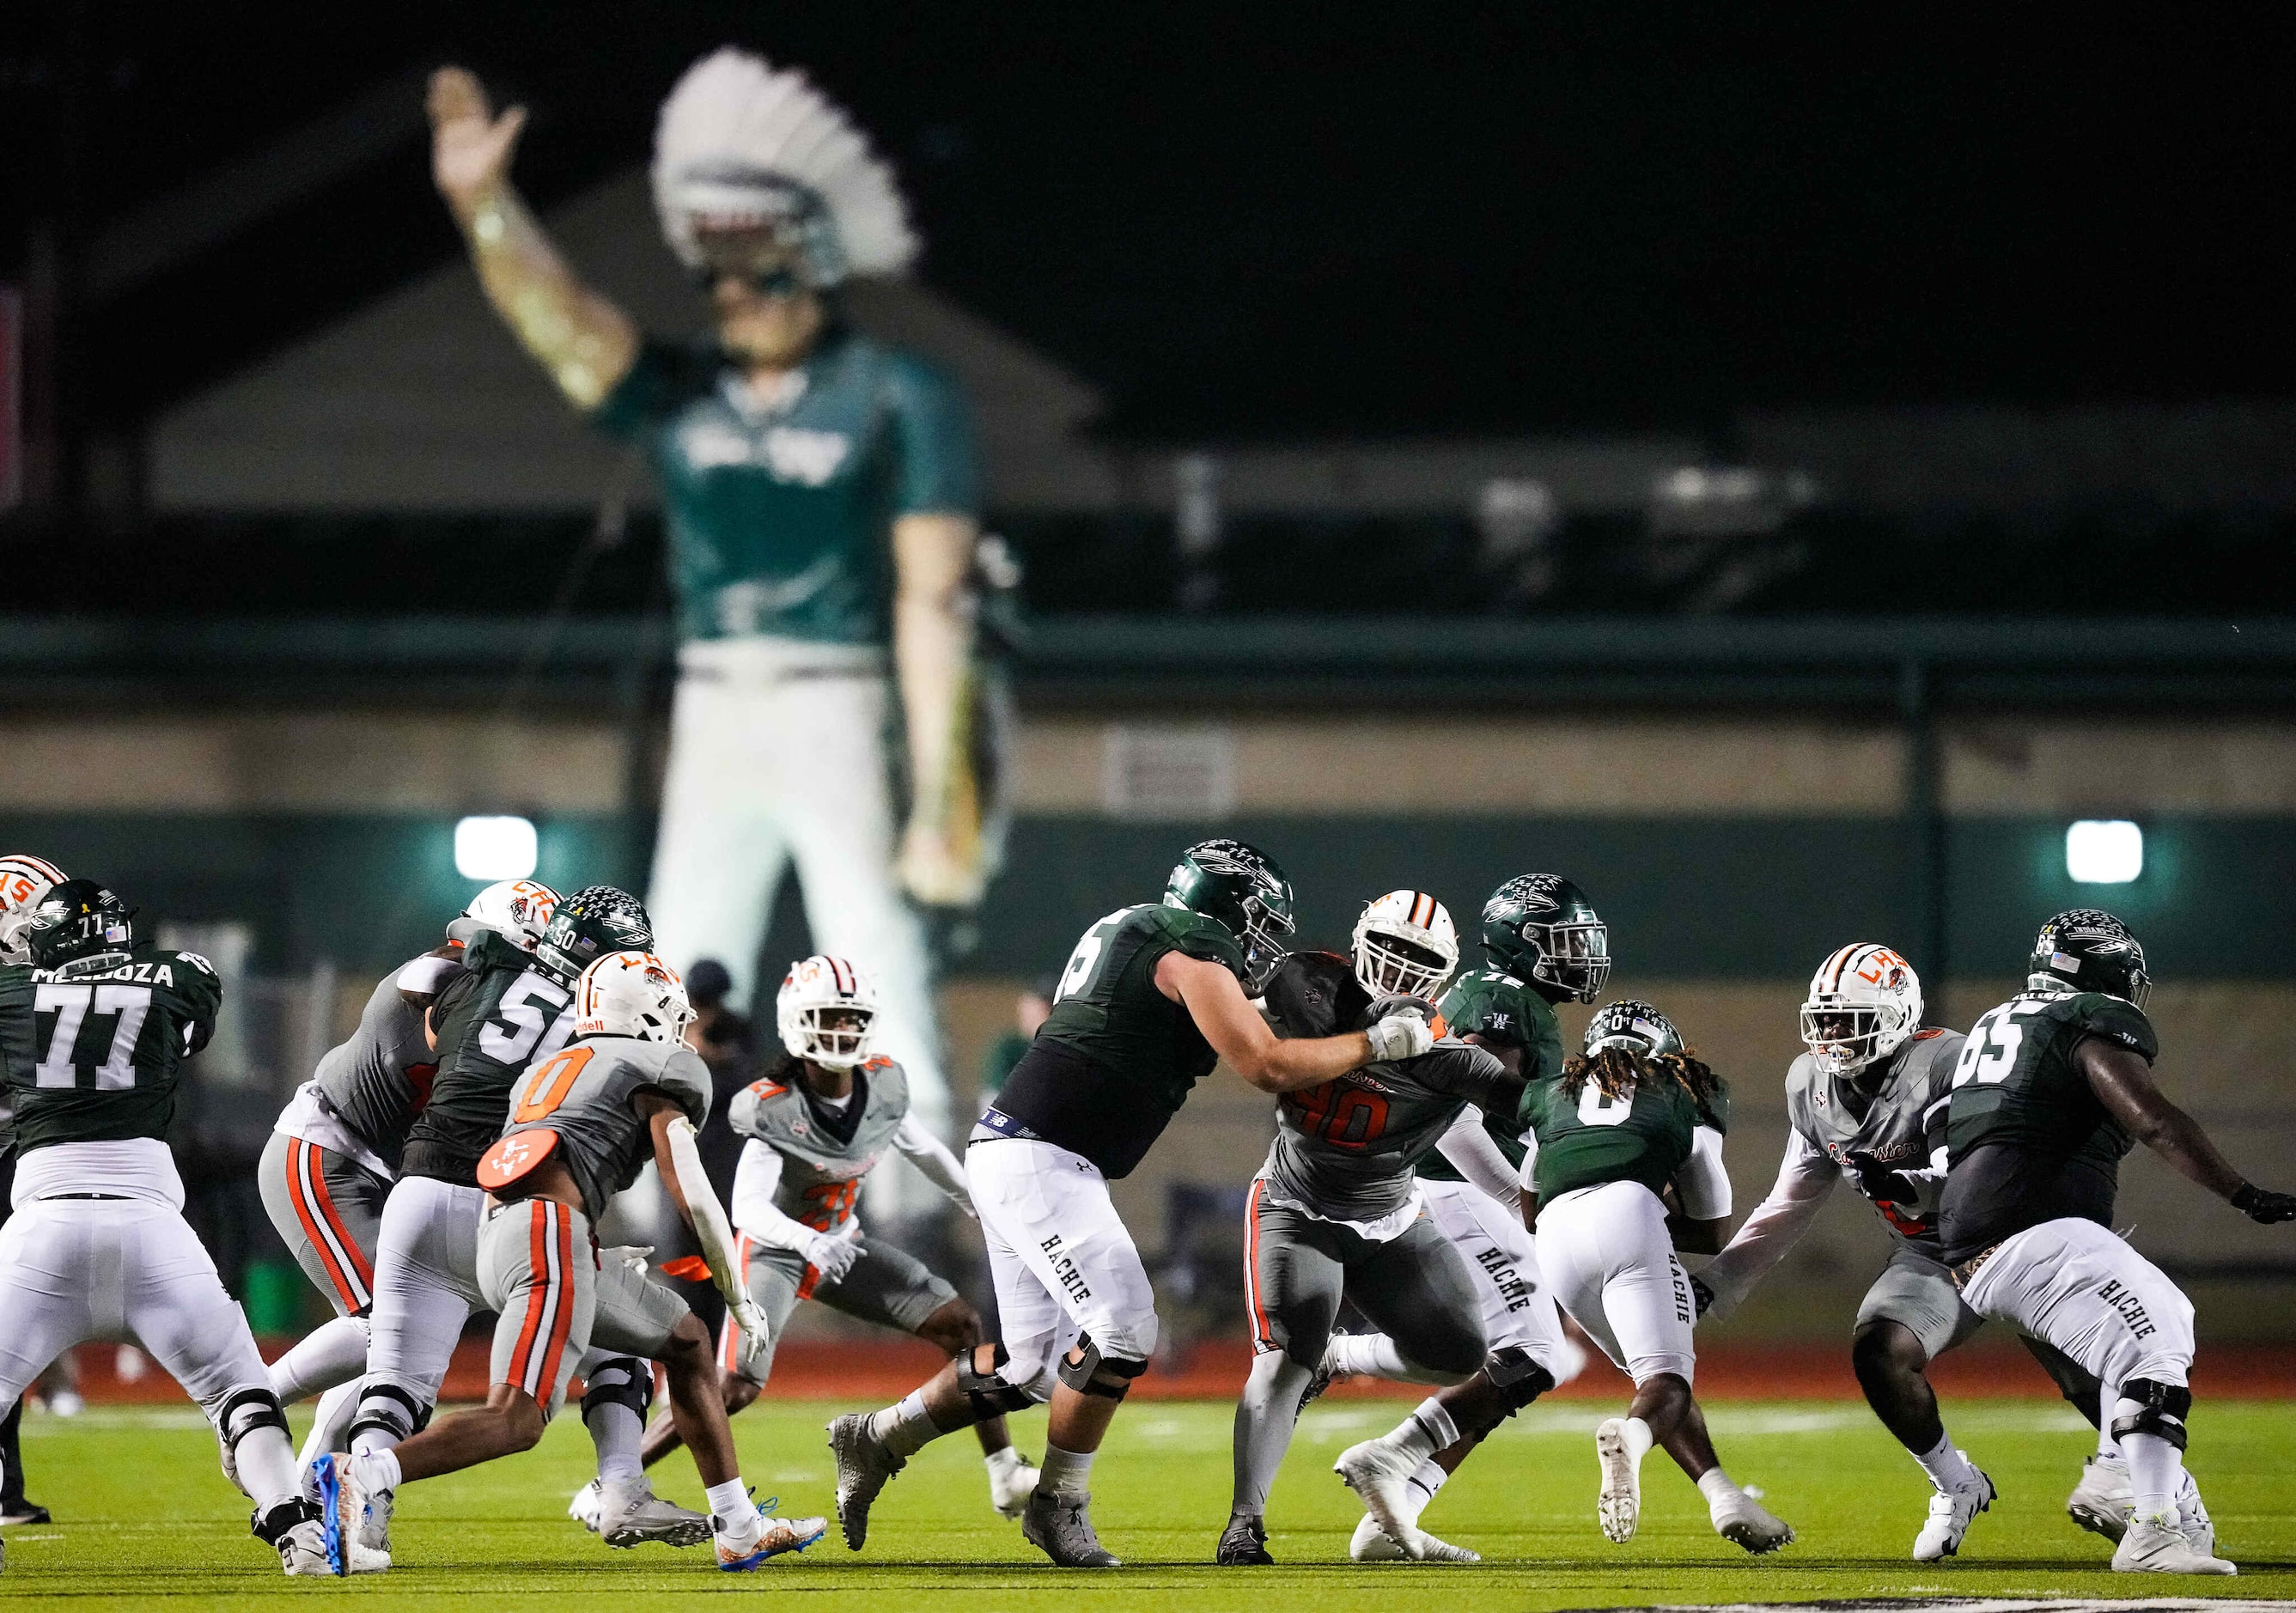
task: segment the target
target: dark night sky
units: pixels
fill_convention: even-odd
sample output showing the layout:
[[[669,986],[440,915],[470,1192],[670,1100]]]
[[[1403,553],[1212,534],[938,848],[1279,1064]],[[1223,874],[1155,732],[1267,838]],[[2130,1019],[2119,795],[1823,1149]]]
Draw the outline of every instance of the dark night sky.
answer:
[[[1121,434],[1236,438],[1709,423],[1745,405],[1898,399],[2146,397],[2289,392],[2290,26],[2144,32],[2090,9],[2013,38],[1985,22],[1821,37],[1784,19],[1706,29],[1621,8],[1129,6],[1084,18],[1058,8],[614,4],[436,5],[344,8],[50,6],[0,47],[0,269],[20,256],[27,219],[44,213],[84,230],[291,128],[400,69],[459,58],[536,108],[520,176],[546,203],[642,155],[657,100],[687,59],[728,39],[813,70],[899,160],[926,232],[928,278],[1106,387]],[[127,417],[231,369],[456,250],[413,144],[83,322],[89,408]],[[64,81],[78,81],[78,138],[67,134]]]

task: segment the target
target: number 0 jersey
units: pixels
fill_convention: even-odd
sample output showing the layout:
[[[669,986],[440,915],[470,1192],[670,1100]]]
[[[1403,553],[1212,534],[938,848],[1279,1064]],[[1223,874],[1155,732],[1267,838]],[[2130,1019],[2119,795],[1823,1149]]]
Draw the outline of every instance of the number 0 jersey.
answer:
[[[1669,1075],[1633,1084],[1632,1089],[1614,1099],[1605,1095],[1590,1077],[1574,1096],[1560,1076],[1532,1083],[1526,1091],[1522,1112],[1538,1141],[1533,1183],[1542,1204],[1576,1190],[1617,1181],[1636,1181],[1658,1195],[1689,1159],[1699,1126],[1726,1133],[1727,1093],[1718,1090],[1708,1102],[1701,1103],[1680,1081]]]
[[[1521,1077],[1527,1082],[1560,1075],[1565,1058],[1559,1020],[1553,1006],[1519,978],[1494,969],[1485,968],[1463,972],[1445,992],[1438,1006],[1452,1035],[1464,1038],[1472,1035],[1487,1044],[1521,1049]],[[1483,1107],[1483,1127],[1510,1163],[1519,1169],[1527,1150],[1521,1137],[1523,1123],[1513,1105],[1500,1109]],[[1430,1152],[1418,1162],[1418,1175],[1430,1180],[1461,1181],[1461,1174],[1439,1153]]]
[[[2129,1134],[2110,1116],[2071,1058],[2079,1042],[2093,1036],[2132,1050],[2150,1065],[2158,1056],[2157,1034],[2142,1011],[2125,999],[2095,993],[2025,994],[1988,1011],[1973,1025],[1954,1069],[1948,1137],[1950,1168],[1939,1213],[1944,1259],[1958,1264],[2017,1232],[2055,1219],[2079,1217],[2110,1225],[2120,1162],[2133,1145]]]
[[[146,946],[80,959],[53,970],[0,966],[0,1055],[11,1090],[19,1150],[25,1153],[54,1144],[163,1138],[172,1117],[182,1061],[207,1044],[221,1003],[221,984],[211,964],[199,955]]]
[[[833,1231],[853,1218],[861,1180],[880,1162],[909,1109],[909,1089],[905,1069],[890,1058],[874,1057],[854,1073],[855,1091],[843,1114],[835,1114],[813,1101],[804,1089],[802,1074],[789,1067],[736,1093],[728,1111],[734,1132],[774,1150],[783,1162],[773,1204],[783,1216],[818,1231]]]
[[[653,1152],[650,1124],[633,1105],[639,1093],[658,1091],[676,1103],[698,1129],[707,1118],[713,1089],[708,1068],[691,1047],[623,1036],[596,1036],[577,1041],[534,1064],[515,1084],[500,1143],[489,1159],[515,1159],[516,1139],[550,1133],[556,1137],[546,1156],[563,1161],[575,1183],[586,1214],[594,1226],[613,1197],[629,1186]]]
[[[1040,1138],[1087,1158],[1110,1178],[1121,1178],[1133,1169],[1218,1058],[1183,1003],[1164,996],[1154,981],[1160,958],[1174,952],[1218,963],[1241,977],[1245,963],[1238,942],[1223,925],[1184,908],[1152,904],[1123,909],[1100,921],[1081,938],[1062,975],[1054,1005],[1033,1043],[999,1092],[995,1109]]]
[[[430,1101],[411,1126],[404,1159],[405,1173],[474,1187],[476,1163],[503,1133],[512,1088],[527,1068],[562,1048],[570,1036],[574,1015],[570,989],[527,954],[491,931],[476,936],[464,950],[465,972],[442,993],[430,1010],[437,1034],[437,1066]]]

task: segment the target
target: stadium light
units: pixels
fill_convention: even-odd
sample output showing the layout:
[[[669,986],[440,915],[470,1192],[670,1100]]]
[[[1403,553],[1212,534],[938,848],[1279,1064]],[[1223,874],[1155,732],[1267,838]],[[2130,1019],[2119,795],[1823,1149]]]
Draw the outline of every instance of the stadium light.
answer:
[[[2086,820],[2071,823],[2065,834],[2065,871],[2073,881],[2090,884],[2120,884],[2132,882],[2139,877],[2144,864],[2144,836],[2139,824],[2125,820]]]
[[[455,868],[464,878],[488,882],[531,877],[537,868],[538,849],[537,831],[530,820],[516,815],[474,815],[460,819],[455,831]]]

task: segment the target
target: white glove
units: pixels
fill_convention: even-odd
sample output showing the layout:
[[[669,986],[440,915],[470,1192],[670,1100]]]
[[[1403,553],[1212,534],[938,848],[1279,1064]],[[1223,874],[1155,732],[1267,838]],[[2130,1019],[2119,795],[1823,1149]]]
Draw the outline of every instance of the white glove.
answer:
[[[630,1245],[606,1248],[600,1251],[601,1265],[623,1265],[635,1273],[644,1277],[651,1269],[651,1257],[654,1251],[652,1246]]]
[[[1399,1012],[1380,1019],[1367,1032],[1374,1061],[1402,1060],[1424,1054],[1433,1048],[1435,1037],[1427,1020],[1415,1012]]]
[[[761,1306],[754,1299],[743,1301],[731,1308],[732,1318],[742,1339],[745,1349],[752,1353],[761,1353],[769,1348],[771,1342],[767,1318]]]
[[[842,1279],[860,1257],[862,1250],[857,1240],[816,1232],[808,1240],[803,1251],[805,1260],[818,1271],[823,1281],[833,1282]]]

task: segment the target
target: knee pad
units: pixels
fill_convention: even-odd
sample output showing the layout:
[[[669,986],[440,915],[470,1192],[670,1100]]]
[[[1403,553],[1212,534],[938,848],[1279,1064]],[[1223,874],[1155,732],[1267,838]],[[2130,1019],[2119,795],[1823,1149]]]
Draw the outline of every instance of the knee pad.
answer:
[[[2140,1409],[2133,1414],[2117,1414],[2111,1431],[2117,1440],[2133,1434],[2147,1434],[2165,1440],[2181,1452],[2187,1447],[2186,1421],[2193,1399],[2188,1386],[2134,1378],[2121,1383],[2118,1395],[2121,1404],[2136,1403]]]
[[[1532,1357],[1528,1350],[1519,1346],[1507,1346],[1492,1352],[1485,1369],[1494,1386],[1501,1391],[1506,1406],[1506,1415],[1510,1418],[1555,1386],[1556,1380],[1547,1368]]]
[[[1121,1402],[1128,1391],[1132,1381],[1147,1369],[1146,1360],[1103,1355],[1089,1336],[1078,1339],[1074,1358],[1064,1355],[1058,1369],[1059,1380],[1078,1393]]]
[[[581,1402],[582,1414],[586,1421],[594,1408],[608,1405],[625,1405],[643,1421],[650,1410],[653,1396],[653,1375],[650,1366],[635,1357],[618,1357],[601,1363],[586,1380],[586,1392]]]
[[[357,1414],[347,1433],[353,1441],[362,1433],[372,1430],[386,1433],[394,1442],[405,1440],[428,1426],[432,1409],[398,1384],[373,1380],[362,1387]]]
[[[1036,1401],[1027,1388],[1001,1376],[999,1371],[1010,1363],[1011,1357],[1004,1344],[984,1344],[961,1352],[955,1357],[955,1386],[964,1394],[976,1420],[982,1421],[1029,1409]],[[988,1371],[983,1372],[979,1366],[980,1353],[984,1349],[990,1352]]]
[[[224,1441],[234,1448],[250,1434],[261,1428],[275,1428],[283,1436],[289,1434],[289,1425],[279,1398],[266,1388],[248,1387],[234,1390],[226,1396],[213,1414],[214,1424]]]

